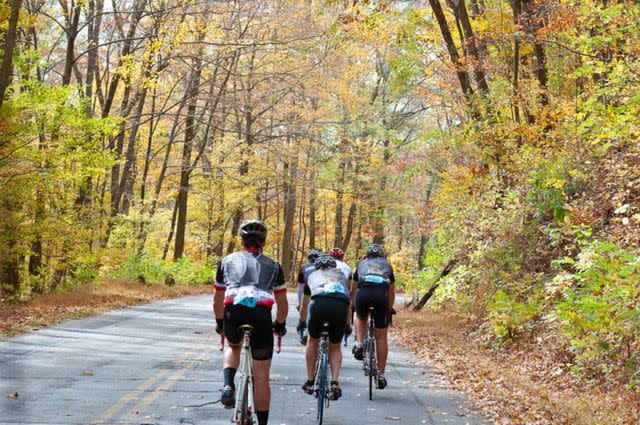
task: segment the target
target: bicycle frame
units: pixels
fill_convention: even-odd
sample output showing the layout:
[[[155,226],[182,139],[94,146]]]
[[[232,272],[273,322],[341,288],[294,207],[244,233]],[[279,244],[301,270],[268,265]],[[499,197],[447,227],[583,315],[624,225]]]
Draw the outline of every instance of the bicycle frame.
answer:
[[[244,331],[242,350],[240,355],[240,359],[238,371],[241,375],[238,395],[236,402],[232,423],[237,424],[246,425],[246,419],[250,419],[250,424],[257,424],[257,418],[253,415],[254,397],[254,389],[252,369],[253,360],[250,349],[250,335],[254,328],[249,325],[244,325],[240,327]],[[278,335],[277,339],[276,352],[280,354],[281,348],[281,336]],[[225,338],[222,334],[219,347],[221,352],[224,348]],[[245,404],[247,408],[245,412],[244,408]]]
[[[247,418],[251,421],[250,424],[256,424],[257,422],[253,411],[254,401],[252,365],[253,361],[251,354],[250,347],[250,337],[251,329],[243,326],[244,330],[243,345],[240,357],[240,361],[238,370],[241,375],[239,390],[234,411],[233,421],[235,424],[246,425]]]
[[[314,392],[318,401],[317,406],[317,419],[320,425],[322,425],[324,408],[329,406],[329,392],[330,390],[327,377],[328,361],[328,342],[329,330],[328,332],[329,323],[324,323],[322,335],[318,347],[318,355],[315,368],[316,374],[314,384]]]
[[[370,307],[366,335],[363,346],[364,350],[363,369],[365,374],[369,379],[369,400],[372,400],[374,380],[377,382],[378,370],[375,335],[374,316],[373,318],[374,311],[373,307]]]

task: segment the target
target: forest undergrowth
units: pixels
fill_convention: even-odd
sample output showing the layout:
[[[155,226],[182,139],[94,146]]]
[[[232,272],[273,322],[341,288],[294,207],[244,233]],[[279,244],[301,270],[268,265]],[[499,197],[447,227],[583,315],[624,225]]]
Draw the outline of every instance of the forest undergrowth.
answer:
[[[193,295],[211,294],[213,290],[211,285],[180,285],[176,286],[158,285],[147,285],[133,281],[114,280],[106,282],[86,285],[64,292],[51,293],[40,295],[26,301],[0,301],[0,339],[14,336],[18,334],[57,324],[66,320],[84,317],[98,313],[157,300]]]
[[[498,349],[488,347],[468,334],[474,323],[451,312],[443,311],[414,312],[408,309],[401,309],[392,329],[395,341],[409,349],[446,377],[450,388],[468,392],[471,396],[472,404],[482,410],[497,424],[560,424],[575,425],[618,424],[630,425],[640,423],[640,413],[637,408],[640,401],[640,396],[619,384],[609,385],[594,382],[586,383],[577,375],[571,374],[563,360],[565,347],[552,336],[540,332],[520,341]]]

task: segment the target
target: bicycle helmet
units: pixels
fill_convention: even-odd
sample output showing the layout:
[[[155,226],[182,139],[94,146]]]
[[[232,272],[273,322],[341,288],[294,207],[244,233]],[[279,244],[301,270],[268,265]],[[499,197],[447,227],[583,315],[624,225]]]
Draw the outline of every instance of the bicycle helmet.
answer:
[[[386,256],[384,250],[381,245],[377,244],[373,244],[368,247],[368,248],[366,252],[366,257],[369,258],[383,258]]]
[[[333,247],[329,252],[329,256],[330,256],[338,260],[342,260],[344,257],[344,250],[338,247]]]
[[[245,220],[241,225],[239,229],[239,236],[244,239],[256,238],[263,242],[266,240],[267,234],[267,227],[262,221],[258,220]]]
[[[322,269],[331,268],[335,268],[336,266],[336,260],[328,255],[321,255],[315,260],[314,264],[315,268],[319,270]]]
[[[309,261],[310,262],[314,262],[322,253],[319,249],[313,248],[308,252],[307,257]]]

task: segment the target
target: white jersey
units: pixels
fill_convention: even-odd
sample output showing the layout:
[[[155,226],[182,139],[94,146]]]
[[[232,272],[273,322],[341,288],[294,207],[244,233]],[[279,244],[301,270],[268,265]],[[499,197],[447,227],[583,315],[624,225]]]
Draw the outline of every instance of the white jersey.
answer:
[[[350,281],[351,277],[352,271],[349,265],[348,266],[345,262],[336,259],[336,267],[344,274],[348,281],[349,279]]]

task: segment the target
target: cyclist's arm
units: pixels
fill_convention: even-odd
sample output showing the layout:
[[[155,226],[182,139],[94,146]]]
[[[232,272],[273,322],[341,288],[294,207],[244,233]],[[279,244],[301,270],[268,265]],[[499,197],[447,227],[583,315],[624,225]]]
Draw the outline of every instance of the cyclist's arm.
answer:
[[[390,284],[389,287],[389,296],[388,294],[389,302],[389,309],[393,308],[395,301],[395,286],[394,284]]]
[[[357,281],[355,280],[351,282],[350,293],[350,306],[353,308],[355,305],[355,296],[357,289]]]
[[[275,300],[277,307],[276,318],[276,322],[282,324],[286,322],[288,311],[288,303],[285,283],[282,268],[278,264],[278,273],[273,291]]]
[[[394,305],[395,301],[395,277],[393,271],[392,271],[389,277],[390,281],[389,288],[389,309],[392,309]]]
[[[309,286],[305,282],[303,293],[302,305],[300,311],[300,321],[304,321],[303,322],[307,320],[307,316],[308,306],[310,298],[311,292]]]
[[[222,266],[223,265],[219,264],[217,269],[215,282],[214,287],[215,287],[215,291],[213,299],[213,307],[215,318],[219,320],[223,318],[225,291],[226,287],[224,283],[224,275],[222,271]]]

